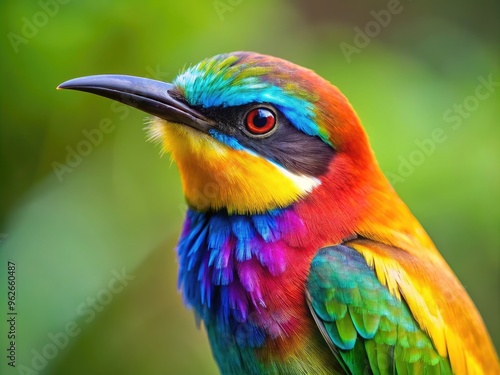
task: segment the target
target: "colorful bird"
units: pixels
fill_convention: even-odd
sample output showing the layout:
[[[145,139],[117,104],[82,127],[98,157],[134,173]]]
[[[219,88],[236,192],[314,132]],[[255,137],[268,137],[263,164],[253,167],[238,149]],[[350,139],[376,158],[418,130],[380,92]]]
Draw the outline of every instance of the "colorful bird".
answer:
[[[397,195],[380,170],[358,117],[346,99],[338,89],[312,71],[278,58],[249,52],[234,52],[209,58],[187,69],[171,83],[120,75],[100,75],[74,79],[61,84],[59,88],[86,91],[129,104],[154,116],[149,128],[151,137],[160,141],[178,165],[188,208],[183,230],[177,247],[179,262],[179,284],[186,302],[205,325],[215,360],[224,374],[500,374],[499,361],[481,317],[467,293],[419,223]]]

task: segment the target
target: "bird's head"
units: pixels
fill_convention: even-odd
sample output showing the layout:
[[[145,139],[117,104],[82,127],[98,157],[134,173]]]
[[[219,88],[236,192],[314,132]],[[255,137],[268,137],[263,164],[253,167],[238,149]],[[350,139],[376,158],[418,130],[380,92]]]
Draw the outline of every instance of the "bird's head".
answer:
[[[352,183],[370,167],[373,158],[363,130],[357,117],[346,99],[339,90],[313,72],[284,60],[256,53],[236,52],[217,56],[204,60],[181,73],[171,84],[143,78],[114,75],[104,75],[79,78],[63,83],[60,88],[86,91],[119,101],[154,115],[149,128],[152,138],[160,140],[165,150],[171,153],[180,170],[185,195],[189,205],[198,210],[214,210],[225,209],[231,213],[257,213],[288,206],[306,198],[322,185]]]

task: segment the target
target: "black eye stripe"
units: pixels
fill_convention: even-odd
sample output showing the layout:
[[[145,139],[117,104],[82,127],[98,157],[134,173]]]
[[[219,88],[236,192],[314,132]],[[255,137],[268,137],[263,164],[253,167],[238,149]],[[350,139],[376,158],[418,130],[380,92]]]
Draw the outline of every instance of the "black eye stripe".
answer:
[[[196,108],[201,112],[218,123],[218,131],[235,138],[243,146],[297,174],[301,174],[318,177],[326,173],[331,161],[335,154],[335,150],[318,137],[308,135],[295,128],[281,112],[269,104],[253,104],[231,107]],[[246,126],[247,113],[256,108],[266,108],[272,111],[276,117],[276,124],[270,132],[263,134],[253,134],[249,132]]]

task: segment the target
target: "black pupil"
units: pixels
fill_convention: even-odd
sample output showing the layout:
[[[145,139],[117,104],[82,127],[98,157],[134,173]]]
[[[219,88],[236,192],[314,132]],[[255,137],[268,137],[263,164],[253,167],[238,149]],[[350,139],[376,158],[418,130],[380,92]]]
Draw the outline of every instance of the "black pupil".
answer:
[[[263,109],[259,109],[258,108],[257,113],[253,118],[253,125],[260,128],[265,127],[268,122],[268,118],[273,115],[267,110]]]

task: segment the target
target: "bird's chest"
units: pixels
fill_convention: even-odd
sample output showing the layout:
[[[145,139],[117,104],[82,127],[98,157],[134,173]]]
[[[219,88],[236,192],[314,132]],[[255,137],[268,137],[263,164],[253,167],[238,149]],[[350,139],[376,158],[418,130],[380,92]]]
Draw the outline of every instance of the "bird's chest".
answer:
[[[304,299],[304,285],[309,265],[307,250],[293,241],[304,229],[300,220],[291,212],[282,210],[263,215],[245,216],[241,215],[211,214],[189,211],[178,247],[180,267],[179,274],[179,283],[186,301],[203,321],[207,330],[214,355],[221,368],[244,369],[250,374],[252,368],[275,358],[282,357],[299,346],[301,338],[310,328],[310,319]]]

